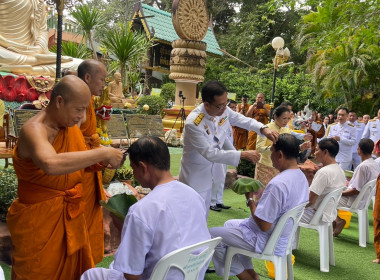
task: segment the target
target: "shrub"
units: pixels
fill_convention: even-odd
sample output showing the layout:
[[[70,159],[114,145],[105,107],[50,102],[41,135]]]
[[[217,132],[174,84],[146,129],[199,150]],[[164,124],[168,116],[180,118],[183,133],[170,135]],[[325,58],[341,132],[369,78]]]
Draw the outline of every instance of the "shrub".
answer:
[[[255,170],[255,164],[250,161],[243,159],[242,159],[237,167],[237,174],[254,178]]]
[[[17,199],[17,188],[18,184],[17,177],[13,170],[0,170],[0,221],[5,222],[8,209],[11,204],[16,197]]]
[[[164,111],[163,110],[167,105],[165,101],[159,96],[149,95],[147,95],[139,98],[138,103],[137,113],[140,114],[157,115],[161,115],[162,118]],[[143,107],[146,103],[149,107],[149,110],[147,111],[144,110]]]
[[[161,88],[161,92],[160,95],[163,100],[167,103],[171,100],[174,102],[175,100],[175,93],[176,87],[175,83],[165,83],[167,84],[163,84]]]

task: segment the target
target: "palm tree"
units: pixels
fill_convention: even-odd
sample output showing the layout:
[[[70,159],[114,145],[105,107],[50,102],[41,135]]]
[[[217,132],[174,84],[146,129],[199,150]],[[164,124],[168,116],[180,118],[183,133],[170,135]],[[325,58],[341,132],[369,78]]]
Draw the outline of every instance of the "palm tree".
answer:
[[[145,35],[137,32],[134,32],[130,29],[131,25],[127,27],[123,24],[118,24],[117,27],[106,32],[105,37],[102,41],[102,43],[107,49],[110,53],[117,57],[120,68],[120,72],[124,82],[125,80],[125,73],[127,65],[129,72],[133,72],[138,71],[139,64],[147,60],[147,53],[149,49],[152,45],[152,40],[147,39]]]
[[[89,40],[93,54],[93,58],[97,60],[97,57],[93,42],[92,33],[91,33],[95,28],[104,26],[106,22],[100,10],[96,8],[90,9],[88,5],[80,5],[75,7],[75,10],[71,11],[71,16],[75,19],[72,22],[74,26],[76,26],[85,38]]]
[[[81,43],[79,44],[69,41],[65,41],[67,42],[62,42],[62,54],[68,56],[76,58],[85,59],[91,57],[92,53],[92,52],[86,45]],[[49,50],[55,53],[57,52],[57,47],[58,46],[54,45]]]

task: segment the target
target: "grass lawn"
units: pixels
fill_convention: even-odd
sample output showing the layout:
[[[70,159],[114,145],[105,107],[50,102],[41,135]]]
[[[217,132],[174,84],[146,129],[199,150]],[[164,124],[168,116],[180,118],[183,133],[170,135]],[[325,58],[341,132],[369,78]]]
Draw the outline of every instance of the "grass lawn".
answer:
[[[349,229],[344,229],[340,236],[334,239],[336,267],[330,267],[330,273],[324,273],[319,271],[319,251],[318,236],[317,232],[309,229],[301,228],[300,245],[300,249],[292,252],[295,256],[294,274],[296,280],[352,280],[356,279],[371,280],[376,280],[380,279],[380,265],[371,263],[375,256],[373,241],[372,211],[371,209],[369,214],[370,226],[370,242],[366,248],[359,247],[358,242],[358,230],[357,215],[353,215]],[[244,197],[236,194],[230,190],[226,190],[224,194],[224,204],[233,206],[231,209],[220,212],[211,211],[208,222],[208,227],[222,226],[227,219],[245,218],[249,216],[249,212],[246,206]],[[171,156],[171,170],[173,175],[178,175],[179,171],[182,149],[174,148],[170,148]],[[263,260],[253,260],[254,266],[257,272],[261,275],[261,279],[270,279],[267,275],[267,271]],[[105,257],[98,266],[107,267],[114,257]],[[2,264],[7,280],[10,279],[10,268]],[[206,274],[205,279],[209,280],[218,279],[223,279],[213,274]],[[230,279],[238,279],[235,277],[230,277]],[[372,203],[370,207],[372,210]]]

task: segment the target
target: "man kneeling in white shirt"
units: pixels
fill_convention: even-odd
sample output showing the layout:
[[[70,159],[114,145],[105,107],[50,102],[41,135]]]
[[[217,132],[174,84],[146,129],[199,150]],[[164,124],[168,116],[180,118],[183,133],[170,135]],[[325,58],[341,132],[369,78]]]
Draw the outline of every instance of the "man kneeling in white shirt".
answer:
[[[339,151],[339,144],[335,139],[329,138],[324,138],[317,145],[315,155],[317,161],[323,164],[323,167],[317,171],[309,189],[309,203],[306,207],[303,215],[301,218],[301,222],[306,223],[310,223],[310,222],[325,196],[331,192],[346,185],[346,180],[344,172],[337,162],[334,160]],[[332,205],[326,207],[322,215],[322,222],[330,222],[334,221],[337,215],[336,209],[332,209]]]
[[[364,138],[360,140],[357,148],[358,154],[361,158],[362,162],[358,165],[354,172],[353,176],[347,189],[342,192],[342,196],[339,202],[338,207],[350,207],[365,184],[372,180],[376,179],[380,172],[380,168],[379,166],[372,157],[372,153],[374,146],[374,142],[368,138]],[[334,236],[338,236],[344,228],[346,221],[338,217],[337,218],[334,224]],[[372,193],[366,193],[363,198],[359,204],[359,208],[362,208],[364,206],[365,202]]]
[[[110,269],[96,268],[88,270],[83,274],[81,279],[102,280],[108,279],[121,280],[149,279],[155,265],[165,255],[175,250],[210,239],[210,236],[205,218],[206,212],[204,201],[198,193],[188,186],[175,180],[170,173],[170,157],[168,149],[165,143],[157,137],[144,137],[133,143],[128,150],[130,162],[135,177],[144,187],[153,189],[148,195],[130,207],[123,226],[121,243],[115,255],[114,262],[110,264]],[[165,279],[178,280],[183,278],[183,274],[177,269],[171,269]],[[208,263],[199,273],[199,279],[203,279]]]

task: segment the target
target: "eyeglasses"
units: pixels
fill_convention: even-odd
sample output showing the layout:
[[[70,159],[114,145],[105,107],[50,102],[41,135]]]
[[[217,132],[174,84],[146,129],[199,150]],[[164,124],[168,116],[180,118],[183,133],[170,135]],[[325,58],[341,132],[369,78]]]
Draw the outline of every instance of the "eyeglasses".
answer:
[[[220,105],[216,105],[211,103],[209,103],[219,110],[225,109],[228,105],[230,103],[228,102],[225,103]]]

